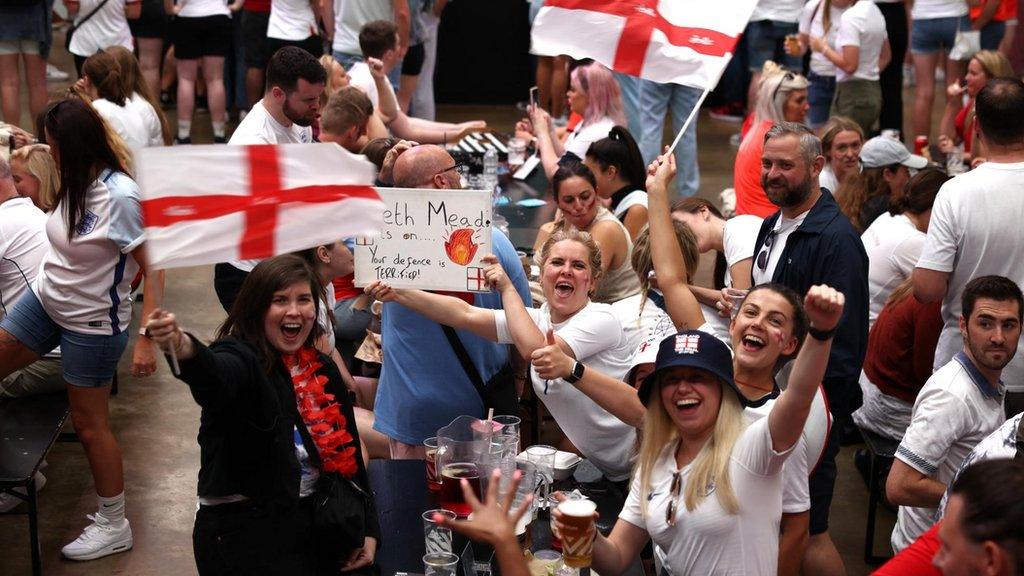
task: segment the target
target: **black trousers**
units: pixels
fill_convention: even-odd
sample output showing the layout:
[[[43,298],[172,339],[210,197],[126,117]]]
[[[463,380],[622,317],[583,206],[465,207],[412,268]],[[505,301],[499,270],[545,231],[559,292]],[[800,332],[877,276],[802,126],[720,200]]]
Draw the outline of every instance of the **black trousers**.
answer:
[[[880,84],[882,96],[882,107],[879,120],[880,130],[890,129],[899,130],[903,136],[903,100],[902,96],[903,74],[903,66],[909,38],[907,24],[906,6],[902,1],[894,3],[876,3],[882,13],[886,24],[888,37],[892,54],[892,59],[888,66],[880,74]]]

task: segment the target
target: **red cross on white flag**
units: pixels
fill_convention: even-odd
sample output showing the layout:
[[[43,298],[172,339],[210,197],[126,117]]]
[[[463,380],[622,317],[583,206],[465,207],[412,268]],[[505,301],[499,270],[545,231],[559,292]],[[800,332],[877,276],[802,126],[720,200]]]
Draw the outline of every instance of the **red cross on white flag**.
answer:
[[[677,83],[710,90],[716,85],[758,0],[546,0],[533,24],[531,52],[541,55],[569,55],[578,59],[591,58],[617,71],[662,83]]]
[[[347,237],[376,235],[383,225],[383,203],[372,186],[375,170],[372,164],[334,144],[291,144],[244,146],[190,146],[141,149],[138,154],[138,180],[141,192],[148,260],[154,269],[199,265],[243,259],[260,259],[341,240]]]
[[[466,271],[467,291],[474,292],[488,292],[490,289],[487,284],[487,279],[483,273],[483,269],[479,267],[467,267]]]

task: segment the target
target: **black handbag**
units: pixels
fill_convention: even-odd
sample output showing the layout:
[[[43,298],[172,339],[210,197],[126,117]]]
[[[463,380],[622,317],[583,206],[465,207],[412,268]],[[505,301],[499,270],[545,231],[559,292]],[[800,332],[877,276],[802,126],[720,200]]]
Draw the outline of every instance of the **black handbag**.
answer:
[[[314,497],[313,528],[318,539],[332,548],[340,551],[349,551],[363,546],[367,528],[367,516],[369,509],[370,495],[354,481],[333,473],[321,472]]]
[[[64,45],[65,49],[70,51],[70,46],[75,30],[94,16],[98,11],[102,9],[109,0],[103,0],[80,21],[77,24],[72,21],[65,34],[65,40]]]
[[[464,370],[483,402],[486,410],[493,408],[495,415],[520,415],[519,399],[517,395],[513,370],[508,363],[485,384],[454,329],[446,325],[441,325],[444,333]]]

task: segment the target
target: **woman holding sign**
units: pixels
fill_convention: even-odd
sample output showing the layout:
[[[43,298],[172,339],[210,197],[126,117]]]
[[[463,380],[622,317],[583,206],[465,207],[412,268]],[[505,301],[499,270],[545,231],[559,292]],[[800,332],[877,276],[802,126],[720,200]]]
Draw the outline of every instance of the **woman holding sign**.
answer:
[[[0,380],[60,346],[72,421],[88,458],[98,498],[98,511],[78,539],[63,548],[63,556],[75,560],[89,560],[128,550],[133,546],[132,531],[126,518],[122,454],[109,424],[108,398],[119,360],[128,343],[131,314],[130,283],[139,270],[146,270],[142,216],[137,184],[131,179],[102,118],[88,103],[76,97],[52,103],[42,116],[43,133],[61,177],[54,208],[45,226],[50,247],[31,291],[25,293],[7,312],[0,324]],[[132,374],[143,378],[156,370],[155,353],[148,339],[140,336],[134,348]],[[144,312],[155,306],[164,279],[160,272],[146,280]]]
[[[366,291],[379,300],[398,303],[433,320],[493,341],[514,344],[523,358],[529,359],[535,351],[549,343],[557,344],[576,361],[577,370],[565,378],[542,379],[531,369],[533,388],[571,442],[600,469],[607,479],[616,482],[627,480],[631,471],[636,430],[603,409],[574,385],[582,375],[584,364],[621,380],[629,368],[632,351],[621,324],[610,305],[593,302],[591,296],[601,275],[601,250],[590,234],[573,230],[554,232],[541,248],[541,286],[547,301],[540,309],[527,308],[495,257],[489,255],[483,259],[488,281],[502,296],[503,311],[475,307],[458,298],[414,290],[394,289],[379,281],[367,285]]]

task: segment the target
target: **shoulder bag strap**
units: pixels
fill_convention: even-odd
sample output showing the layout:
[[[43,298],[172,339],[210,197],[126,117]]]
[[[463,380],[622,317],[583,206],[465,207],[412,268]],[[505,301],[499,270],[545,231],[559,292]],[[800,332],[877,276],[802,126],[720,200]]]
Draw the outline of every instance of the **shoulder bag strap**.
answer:
[[[445,335],[450,344],[467,376],[473,384],[477,392],[486,403],[484,388],[484,383],[478,371],[470,358],[468,353],[454,329],[446,325],[441,325]]]
[[[86,22],[95,15],[98,11],[102,9],[109,0],[102,0],[98,6],[91,11],[79,22],[74,24],[75,28],[79,27]]]

